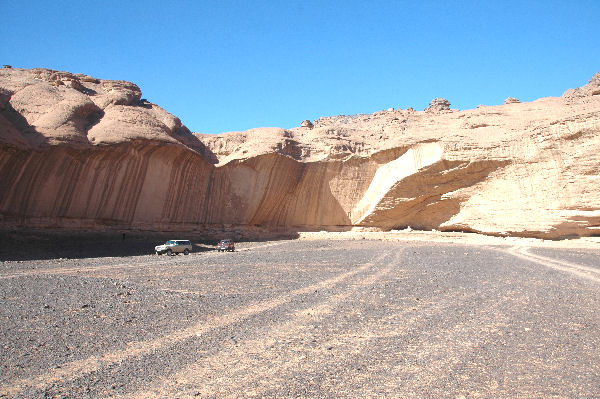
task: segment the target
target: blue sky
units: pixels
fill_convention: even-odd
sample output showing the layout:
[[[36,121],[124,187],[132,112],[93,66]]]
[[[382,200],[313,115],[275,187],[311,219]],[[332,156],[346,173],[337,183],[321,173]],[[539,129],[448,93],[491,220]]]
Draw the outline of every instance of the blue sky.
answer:
[[[559,96],[566,88],[584,85],[600,68],[600,1],[387,1],[170,1],[20,1],[0,0],[0,63],[24,68],[43,67],[91,75],[100,78],[132,81],[140,86],[144,97],[178,116],[194,132],[213,133],[269,126],[289,128],[298,126],[302,120],[341,114],[369,113],[392,107],[423,109],[435,97],[449,98],[453,108],[468,109],[481,104],[501,104],[509,95],[527,101],[546,96]]]

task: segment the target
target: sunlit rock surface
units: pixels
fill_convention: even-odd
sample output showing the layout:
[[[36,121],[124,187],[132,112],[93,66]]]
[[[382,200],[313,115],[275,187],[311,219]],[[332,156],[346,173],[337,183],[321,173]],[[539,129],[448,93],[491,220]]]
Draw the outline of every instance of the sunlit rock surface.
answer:
[[[549,238],[600,234],[600,74],[581,88],[567,90],[561,98],[545,98],[530,102],[515,102],[463,111],[442,107],[431,107],[426,111],[391,109],[370,114],[321,118],[293,129],[263,128],[212,135],[191,133],[176,116],[141,98],[141,90],[130,82],[101,80],[85,75],[41,69],[26,70],[15,68],[0,70],[0,228],[27,227],[65,229],[129,229],[171,231],[236,231],[240,234],[255,231],[347,230],[352,228],[457,230]]]

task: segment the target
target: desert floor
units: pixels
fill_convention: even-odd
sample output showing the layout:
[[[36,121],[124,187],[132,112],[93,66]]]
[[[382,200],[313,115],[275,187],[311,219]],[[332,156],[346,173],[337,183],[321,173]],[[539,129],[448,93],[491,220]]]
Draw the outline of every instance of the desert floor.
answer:
[[[147,254],[88,257],[84,256],[55,258],[66,249],[44,256],[34,250],[29,259],[11,259],[5,245],[0,270],[0,397],[17,398],[163,398],[282,397],[507,398],[600,397],[600,244],[593,239],[562,241],[493,238],[471,235],[407,232],[399,234],[359,233],[307,233],[294,240],[240,243],[234,253],[219,253],[200,243],[193,254],[169,257],[149,254],[156,243],[147,244]],[[136,241],[136,251],[143,252],[142,243]]]

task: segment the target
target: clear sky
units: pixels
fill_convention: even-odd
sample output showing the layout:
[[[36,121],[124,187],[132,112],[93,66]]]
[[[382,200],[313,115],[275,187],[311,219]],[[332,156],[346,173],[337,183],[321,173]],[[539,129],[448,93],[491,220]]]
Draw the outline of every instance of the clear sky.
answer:
[[[262,1],[207,0],[191,1],[93,1],[0,0],[0,63],[25,68],[42,67],[88,74],[98,78],[132,81],[141,87],[143,96],[181,118],[192,131],[210,133],[273,126],[288,128],[298,126],[302,120],[341,114],[370,113],[391,107],[423,109],[435,97],[449,98],[452,108],[469,109],[481,104],[494,105],[511,96],[527,101],[547,96],[559,96],[568,88],[584,85],[600,68],[600,0],[544,1],[314,1],[310,0]]]

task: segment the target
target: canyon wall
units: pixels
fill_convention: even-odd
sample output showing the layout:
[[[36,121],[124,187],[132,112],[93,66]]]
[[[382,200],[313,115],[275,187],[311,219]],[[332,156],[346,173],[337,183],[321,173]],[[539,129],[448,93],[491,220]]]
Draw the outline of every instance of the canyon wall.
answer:
[[[343,230],[362,228],[387,230],[404,228],[473,231],[488,234],[553,238],[600,235],[600,73],[582,88],[568,90],[561,98],[542,98],[527,104],[511,98],[506,104],[461,111],[450,109],[446,100],[436,99],[426,111],[394,109],[368,114],[322,118],[293,129],[263,128],[212,135],[191,133],[178,118],[142,98],[140,89],[130,82],[101,80],[85,75],[41,69],[0,68],[0,228],[174,231],[205,233],[234,232],[239,235],[268,231]]]

